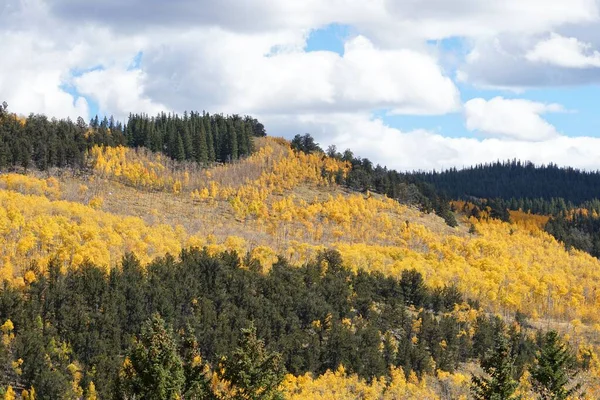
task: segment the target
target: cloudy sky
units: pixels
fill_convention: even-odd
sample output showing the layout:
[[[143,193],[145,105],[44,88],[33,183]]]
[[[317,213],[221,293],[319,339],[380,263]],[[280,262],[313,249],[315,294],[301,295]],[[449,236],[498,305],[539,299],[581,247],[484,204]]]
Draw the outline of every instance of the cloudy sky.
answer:
[[[113,115],[122,119],[130,112],[202,110],[253,115],[263,121],[270,135],[289,137],[309,131],[323,147],[332,144],[396,169],[435,169],[513,158],[599,170],[600,164],[600,0],[218,0],[0,0],[0,101],[7,100],[12,111],[24,114],[35,112],[58,117]]]

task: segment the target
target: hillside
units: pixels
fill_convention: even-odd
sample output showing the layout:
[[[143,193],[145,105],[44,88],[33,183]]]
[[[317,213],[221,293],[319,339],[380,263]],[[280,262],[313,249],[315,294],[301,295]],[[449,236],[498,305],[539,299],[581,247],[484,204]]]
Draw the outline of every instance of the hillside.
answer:
[[[218,163],[151,151],[145,147],[90,144],[77,165],[21,170],[0,174],[0,276],[6,285],[0,291],[0,319],[3,335],[0,364],[5,371],[0,387],[36,392],[38,398],[91,398],[96,391],[103,398],[119,392],[141,393],[142,348],[160,336],[174,353],[169,375],[181,371],[180,385],[190,391],[234,399],[239,388],[226,357],[235,357],[237,346],[257,346],[252,354],[274,353],[267,375],[288,398],[342,397],[351,398],[469,398],[471,375],[480,376],[489,353],[504,335],[510,339],[519,393],[533,399],[528,372],[548,331],[557,329],[573,351],[581,382],[590,398],[598,397],[598,351],[600,344],[600,261],[585,252],[567,248],[540,228],[546,221],[522,212],[512,212],[513,223],[503,222],[485,213],[476,219],[468,203],[453,203],[460,213],[455,228],[435,213],[450,208],[418,182],[412,187],[397,175],[354,156],[299,148],[283,139],[253,136],[252,154]],[[405,191],[422,196],[416,202],[406,200]],[[369,187],[384,193],[397,193],[393,198],[369,191]],[[289,374],[283,380],[282,365]],[[264,349],[256,337],[264,338]]]
[[[334,175],[348,172],[350,166],[346,162],[316,154],[293,153],[286,141],[270,138],[256,139],[256,153],[241,161],[208,169],[167,159],[142,149],[112,148],[93,148],[88,159],[89,172],[77,174],[59,170],[28,175],[6,174],[1,176],[1,212],[3,216],[2,276],[22,287],[35,276],[43,274],[49,261],[54,258],[66,269],[89,261],[108,270],[117,266],[125,252],[133,252],[144,266],[155,258],[169,253],[175,255],[188,246],[206,247],[211,255],[231,249],[242,255],[247,253],[259,263],[263,273],[269,271],[280,254],[296,265],[312,260],[323,250],[330,248],[339,251],[344,264],[354,271],[364,270],[398,278],[402,271],[414,269],[422,274],[428,287],[441,288],[451,283],[468,299],[479,302],[485,311],[498,313],[508,319],[518,311],[525,313],[534,324],[551,325],[578,338],[576,343],[598,345],[600,316],[595,287],[600,280],[600,264],[597,259],[577,251],[567,252],[561,244],[543,232],[494,220],[461,222],[457,228],[451,228],[440,218],[376,194],[352,192],[336,184]],[[478,233],[468,233],[469,223],[473,223]]]

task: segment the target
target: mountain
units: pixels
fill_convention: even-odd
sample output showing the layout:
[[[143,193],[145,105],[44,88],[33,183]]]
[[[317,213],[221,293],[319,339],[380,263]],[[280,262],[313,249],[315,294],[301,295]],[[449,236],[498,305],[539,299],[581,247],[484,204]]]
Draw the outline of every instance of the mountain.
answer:
[[[558,331],[575,363],[555,366],[577,374],[566,386],[582,382],[588,395],[599,396],[598,370],[600,261],[586,252],[570,249],[524,217],[507,223],[484,213],[476,218],[465,201],[453,213],[448,198],[431,186],[427,178],[394,172],[347,152],[323,151],[307,136],[286,140],[263,135],[260,123],[252,118],[208,116],[197,113],[150,118],[132,115],[128,123],[90,124],[48,120],[36,115],[22,120],[5,112],[0,118],[0,130],[6,163],[0,178],[0,275],[4,283],[0,291],[0,362],[2,391],[40,398],[277,398],[314,398],[324,396],[340,398],[467,398],[472,391],[471,376],[494,378],[495,370],[487,368],[494,356],[511,368],[504,382],[527,398],[537,389],[527,373],[548,343],[548,332]],[[208,124],[222,135],[214,159],[208,153]],[[53,158],[76,143],[82,152]],[[70,136],[52,135],[63,125],[74,130]],[[172,137],[151,150],[158,137]],[[52,143],[44,153],[39,137]],[[205,140],[191,134],[203,131]]]

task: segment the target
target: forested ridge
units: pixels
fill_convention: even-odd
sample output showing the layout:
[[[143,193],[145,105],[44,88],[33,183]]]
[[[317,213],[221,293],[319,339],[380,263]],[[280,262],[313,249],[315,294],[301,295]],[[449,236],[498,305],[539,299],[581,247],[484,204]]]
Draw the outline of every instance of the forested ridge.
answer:
[[[554,219],[575,223],[583,231],[597,215],[596,201],[576,205],[562,199],[540,200],[491,198],[449,203],[450,198],[419,177],[380,166],[347,150],[321,149],[310,135],[298,135],[291,141],[266,136],[263,125],[250,117],[211,115],[202,113],[131,115],[124,125],[109,118],[78,122],[51,120],[39,115],[16,116],[2,107],[0,114],[5,159],[0,180],[0,392],[6,399],[135,399],[238,399],[385,398],[448,399],[533,398],[599,397],[600,296],[595,291],[600,278],[600,261],[570,246],[569,252],[542,228]],[[557,210],[551,218],[522,211],[524,204]]]
[[[426,182],[430,183],[453,199],[469,200],[473,198],[492,199],[500,198],[504,200],[519,199],[541,199],[547,201],[554,199],[562,199],[566,202],[577,205],[600,197],[600,171],[585,171],[569,167],[560,167],[554,164],[537,166],[530,162],[513,160],[479,165],[458,170],[454,168],[439,172],[417,172],[410,174]]]
[[[117,122],[113,117],[100,119],[96,116],[88,124],[80,117],[76,121],[49,119],[45,116],[32,114],[27,117],[19,117],[8,112],[8,106],[5,102],[0,108],[0,170],[9,170],[34,168],[44,171],[52,167],[80,169],[86,167],[86,155],[94,146],[109,147],[126,146],[132,148],[144,148],[156,153],[161,153],[176,161],[193,161],[204,167],[216,162],[230,162],[249,156],[254,150],[253,138],[267,136],[263,124],[251,117],[230,116],[186,111],[183,115],[161,113],[153,117],[143,114],[130,114],[126,123]],[[349,149],[343,155],[330,148],[327,156],[349,162],[352,171],[347,175],[338,175],[336,180],[354,190],[365,191],[369,190],[386,195],[401,202],[418,205],[425,212],[434,212],[444,218],[450,226],[455,226],[456,222],[445,197],[439,196],[431,186],[418,179],[410,178],[393,170],[378,166],[374,167],[370,160],[354,156]],[[302,137],[304,147],[292,144],[295,149],[310,153],[314,151],[324,152],[308,134]]]
[[[80,168],[84,166],[85,153],[95,146],[113,146],[144,147],[179,161],[193,161],[205,165],[212,162],[227,162],[247,156],[253,152],[253,136],[265,136],[264,126],[249,116],[244,117],[192,112],[186,112],[182,115],[162,113],[152,117],[145,114],[130,114],[126,124],[105,116],[101,121],[97,116],[87,123],[80,117],[74,122],[69,119],[49,119],[43,115],[32,114],[27,117],[19,117],[8,112],[8,106],[5,102],[0,108],[0,169],[29,168],[34,167],[40,170],[46,170],[53,167],[65,167]]]
[[[257,261],[247,260],[248,268],[241,268],[241,261],[233,251],[211,256],[205,250],[191,249],[183,251],[178,259],[169,256],[155,260],[144,269],[133,255],[127,255],[119,267],[108,272],[89,263],[62,272],[57,263],[50,263],[47,275],[41,275],[34,265],[26,274],[26,288],[19,290],[6,286],[0,291],[0,310],[3,338],[0,348],[0,367],[5,373],[0,379],[0,386],[29,391],[33,387],[38,399],[78,398],[133,398],[142,394],[146,398],[247,398],[238,394],[245,391],[251,398],[268,398],[286,390],[285,384],[280,388],[285,371],[295,375],[310,373],[317,375],[344,367],[347,371],[368,380],[387,375],[390,369],[401,369],[407,378],[412,375],[421,377],[438,369],[452,373],[464,362],[475,360],[485,361],[501,341],[511,353],[495,355],[511,364],[509,378],[516,384],[527,369],[533,366],[537,348],[545,346],[542,332],[532,336],[526,333],[527,323],[523,318],[508,327],[499,317],[490,317],[468,304],[455,287],[428,288],[418,272],[406,269],[398,279],[361,271],[355,273],[343,266],[339,252],[326,251],[304,266],[292,266],[281,258],[267,274],[262,274]],[[234,372],[236,359],[246,361],[253,371],[236,371],[250,375],[236,382]],[[587,368],[586,360],[568,368]],[[240,347],[248,333],[252,342]],[[268,382],[273,393],[262,392]],[[230,381],[229,386],[221,387],[220,381]],[[264,349],[255,335],[264,340]]]

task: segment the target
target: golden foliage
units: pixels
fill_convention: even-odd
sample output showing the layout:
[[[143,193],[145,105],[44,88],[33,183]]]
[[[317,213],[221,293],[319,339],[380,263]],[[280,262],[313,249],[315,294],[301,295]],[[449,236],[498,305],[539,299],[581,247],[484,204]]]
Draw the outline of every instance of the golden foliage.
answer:
[[[258,142],[260,150],[244,160],[203,170],[193,164],[179,164],[147,151],[121,148],[95,148],[89,153],[94,175],[83,180],[69,181],[12,174],[0,175],[0,280],[7,279],[20,286],[33,283],[37,275],[28,267],[31,261],[38,262],[42,273],[50,259],[55,258],[63,265],[78,265],[86,259],[107,267],[115,265],[125,252],[133,251],[144,264],[167,253],[176,254],[185,246],[206,247],[212,255],[226,249],[243,255],[248,251],[266,273],[281,254],[296,263],[305,262],[325,248],[335,248],[340,252],[346,265],[398,277],[404,269],[415,269],[422,273],[427,284],[436,287],[453,284],[470,299],[478,300],[486,312],[510,315],[519,310],[536,319],[562,321],[568,325],[570,335],[587,339],[578,341],[580,356],[590,359],[590,376],[597,375],[600,367],[594,346],[584,347],[585,342],[598,344],[600,325],[600,262],[586,253],[570,251],[540,229],[548,218],[519,212],[511,212],[512,224],[486,219],[488,211],[482,210],[483,221],[468,220],[459,228],[451,229],[436,217],[426,215],[383,196],[345,192],[334,184],[335,176],[348,173],[349,164],[316,154],[293,153],[286,142],[270,138]],[[436,377],[406,379],[400,370],[393,370],[391,379],[380,378],[368,383],[342,369],[314,378],[309,375],[286,378],[284,389],[288,398],[438,398],[440,392],[451,393],[452,399],[464,396],[468,379],[463,375],[438,371]],[[465,325],[460,335],[471,335],[472,323],[480,311],[458,304],[452,314]],[[189,217],[173,218],[168,214],[179,212],[160,208],[155,200],[174,195],[182,208],[194,210]],[[99,190],[112,182],[115,192],[124,185],[142,189],[122,204],[115,205],[113,194]],[[80,202],[59,201],[69,183]],[[2,328],[4,340],[11,340],[12,331],[6,323]],[[140,198],[149,199],[150,209],[136,208]],[[472,223],[479,234],[470,236],[466,229]],[[327,322],[314,321],[315,330]],[[466,204],[458,202],[454,205],[461,210]],[[187,218],[189,223],[175,222]]]
[[[316,378],[309,374],[299,376],[287,375],[282,385],[282,390],[286,398],[292,400],[317,399],[362,399],[369,400],[392,399],[442,399],[434,388],[442,383],[447,386],[447,392],[459,394],[454,398],[465,399],[468,391],[469,378],[461,373],[452,374],[446,373],[442,379],[437,379],[433,377],[424,377],[420,380],[412,373],[407,380],[402,368],[391,368],[389,378],[382,377],[374,379],[369,383],[354,374],[348,375],[342,366],[335,372],[328,371],[324,374]],[[436,382],[429,383],[429,379]]]
[[[46,179],[39,179],[33,176],[11,173],[0,175],[0,189],[15,191],[24,194],[28,194],[45,196],[51,199],[56,199],[60,198],[61,190],[59,181],[54,177],[50,177]]]

